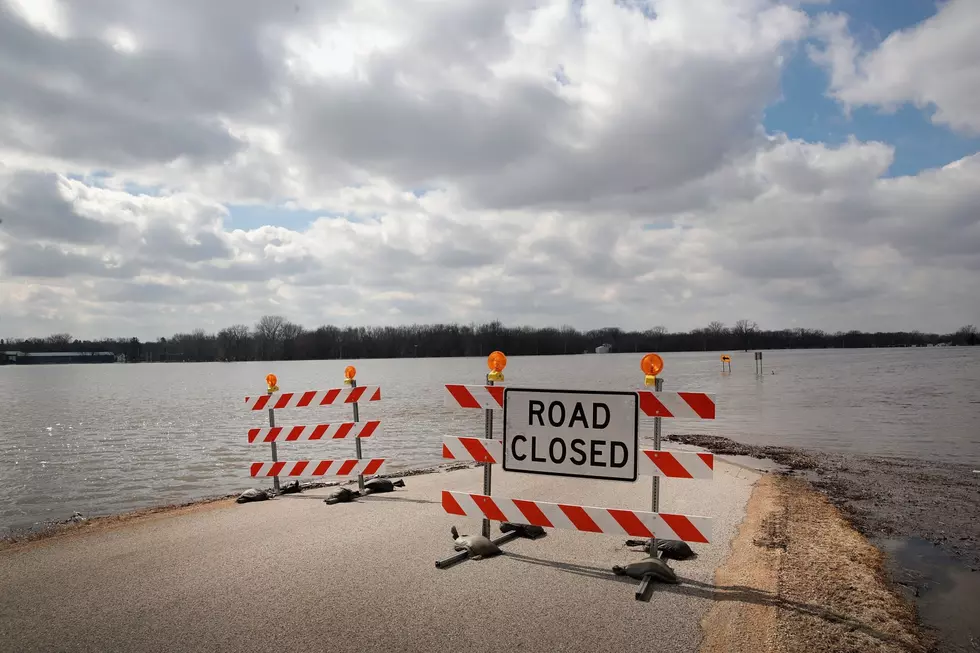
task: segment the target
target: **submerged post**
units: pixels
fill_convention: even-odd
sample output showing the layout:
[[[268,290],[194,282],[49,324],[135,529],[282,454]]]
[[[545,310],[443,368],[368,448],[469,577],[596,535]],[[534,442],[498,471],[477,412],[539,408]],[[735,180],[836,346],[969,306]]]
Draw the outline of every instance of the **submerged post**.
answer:
[[[279,391],[277,383],[277,377],[273,374],[269,374],[266,378],[268,396]],[[274,439],[271,443],[271,453],[273,463],[278,462],[277,453],[277,445]],[[270,429],[275,427],[275,423],[274,408],[269,408],[268,411]],[[273,476],[273,487],[276,494],[280,493],[280,484],[279,475]]]
[[[350,385],[352,388],[357,387],[355,376],[356,376],[356,368],[350,365],[346,367],[344,372],[345,376],[344,385]],[[360,437],[355,437],[355,453],[357,461],[362,459],[362,449]],[[359,411],[358,402],[352,402],[353,410],[353,422],[359,422]],[[358,485],[359,491],[363,494],[365,488],[364,483],[364,474],[358,473]]]

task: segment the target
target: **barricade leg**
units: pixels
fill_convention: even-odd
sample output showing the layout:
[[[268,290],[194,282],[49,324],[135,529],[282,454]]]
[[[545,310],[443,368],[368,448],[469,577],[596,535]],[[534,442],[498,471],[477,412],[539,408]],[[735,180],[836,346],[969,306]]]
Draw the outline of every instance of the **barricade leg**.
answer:
[[[436,568],[443,569],[463,561],[470,555],[465,551],[461,551],[441,560],[437,560],[435,563]],[[512,531],[502,535],[495,539],[491,540],[495,545],[499,546],[519,537],[520,533]]]
[[[643,578],[638,588],[635,593],[635,600],[644,601],[648,601],[650,592],[652,591],[653,585],[651,576],[647,575],[643,577]]]

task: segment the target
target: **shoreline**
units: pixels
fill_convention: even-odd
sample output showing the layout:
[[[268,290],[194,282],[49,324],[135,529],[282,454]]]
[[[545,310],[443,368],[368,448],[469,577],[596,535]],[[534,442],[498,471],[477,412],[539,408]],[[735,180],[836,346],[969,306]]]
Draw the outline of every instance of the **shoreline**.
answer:
[[[791,474],[765,474],[757,483],[727,557],[715,572],[714,585],[719,598],[701,623],[705,633],[700,653],[723,653],[771,651],[873,651],[878,653],[925,652],[932,646],[918,622],[914,605],[894,588],[885,571],[885,556],[850,524],[826,496],[804,480]]]
[[[770,459],[784,467],[787,472],[805,478],[847,516],[858,531],[868,538],[915,537],[928,541],[973,571],[980,570],[980,474],[973,473],[973,466],[931,462],[908,458],[835,454],[789,447],[747,445],[720,436],[672,434],[665,437],[666,441],[703,448],[720,456],[731,455]]]
[[[233,502],[242,492],[253,488],[267,491],[270,501],[276,497],[272,486],[264,487],[253,485],[234,493],[202,497],[178,503],[162,504],[123,512],[98,515],[79,519],[71,517],[62,520],[42,522],[31,527],[20,528],[0,536],[0,552],[32,543],[118,526],[127,525],[143,519],[171,516],[191,512],[226,502]],[[371,478],[398,478],[441,473],[478,467],[481,463],[453,463],[408,469],[396,473],[378,474]],[[311,490],[358,483],[356,478],[346,480],[301,482],[300,487],[303,492]]]
[[[746,445],[720,436],[695,435],[667,435],[666,441],[704,448],[721,456],[730,455],[772,459],[782,467],[781,473],[804,482],[837,509],[848,524],[880,553],[886,581],[916,607],[916,619],[930,650],[955,651],[974,651],[980,648],[980,629],[970,608],[980,604],[980,474],[973,474],[972,466],[929,462],[904,458],[825,453],[786,447]]]

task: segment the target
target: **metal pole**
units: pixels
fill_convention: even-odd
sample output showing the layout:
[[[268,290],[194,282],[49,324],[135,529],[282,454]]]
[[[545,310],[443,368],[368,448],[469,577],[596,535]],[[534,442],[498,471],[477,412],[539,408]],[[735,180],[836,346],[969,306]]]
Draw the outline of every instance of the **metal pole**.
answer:
[[[490,496],[492,492],[491,485],[491,475],[492,465],[489,463],[484,463],[484,475],[483,492],[485,496]],[[485,439],[493,439],[493,412],[490,408],[485,411]],[[482,535],[489,539],[491,530],[489,518],[484,518],[482,524]],[[487,385],[492,386],[494,382],[486,378]]]
[[[278,462],[277,453],[277,444],[274,440],[271,444],[272,462]],[[268,411],[270,428],[274,428],[275,424],[274,409],[270,408]],[[274,491],[278,494],[280,490],[280,482],[279,477],[277,474],[273,479]],[[269,396],[274,393],[268,392]]]
[[[356,457],[360,461],[362,457],[361,441],[359,437],[355,437]],[[353,420],[356,424],[359,420],[359,413],[358,402],[353,402]],[[365,488],[364,483],[364,478],[363,474],[358,474],[358,484],[359,490],[362,494]],[[356,388],[356,380],[351,378],[351,387]]]
[[[652,512],[659,513],[660,507],[660,480],[659,476],[654,476],[652,486]],[[662,418],[654,417],[654,450],[661,450],[662,426]],[[651,557],[658,557],[656,536],[655,533],[650,545],[650,553]],[[663,378],[657,377],[655,381],[655,391],[660,393],[663,389]]]

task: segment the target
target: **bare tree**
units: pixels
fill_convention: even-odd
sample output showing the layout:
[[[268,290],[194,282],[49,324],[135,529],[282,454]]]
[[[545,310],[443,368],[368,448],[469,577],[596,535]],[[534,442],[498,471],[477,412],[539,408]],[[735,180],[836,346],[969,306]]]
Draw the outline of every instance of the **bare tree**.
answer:
[[[756,322],[745,319],[739,319],[736,322],[731,332],[737,337],[743,348],[747,351],[751,343],[751,336],[757,331],[758,327]]]
[[[657,349],[661,349],[663,337],[667,334],[667,327],[660,325],[651,328],[644,332],[644,336],[649,339],[655,339]]]
[[[64,348],[72,344],[73,340],[72,336],[68,333],[56,333],[48,336],[45,340],[46,344],[50,345],[57,348]]]
[[[726,328],[723,322],[717,321],[711,321],[707,327],[707,332],[711,334],[718,335],[722,334],[726,332]]]
[[[569,340],[575,337],[578,333],[576,329],[570,325],[566,324],[561,327],[559,332],[561,337],[564,355],[568,353],[568,348]]]
[[[973,324],[962,326],[958,331],[956,335],[958,336],[957,340],[963,344],[971,346],[976,345],[980,339],[980,332]]]
[[[223,360],[240,361],[247,360],[249,356],[248,346],[250,337],[250,330],[248,326],[244,324],[237,324],[225,328],[218,332],[219,355]]]
[[[256,336],[270,341],[277,341],[281,339],[284,326],[287,322],[286,318],[276,315],[265,315],[255,325]]]
[[[287,349],[292,356],[294,340],[304,332],[302,327],[290,322],[282,316],[274,315],[261,317],[255,327],[255,336],[260,358],[266,360],[276,359],[283,356]]]
[[[291,360],[296,358],[296,351],[297,339],[303,335],[304,329],[299,325],[287,321],[283,324],[281,333],[282,345],[282,354],[284,359]]]

